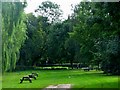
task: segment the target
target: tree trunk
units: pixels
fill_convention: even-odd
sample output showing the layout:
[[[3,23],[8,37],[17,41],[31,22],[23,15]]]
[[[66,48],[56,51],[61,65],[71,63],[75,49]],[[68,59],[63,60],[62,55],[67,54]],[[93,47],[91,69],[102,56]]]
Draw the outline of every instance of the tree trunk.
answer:
[[[70,60],[71,68],[72,70],[73,68],[73,60]]]

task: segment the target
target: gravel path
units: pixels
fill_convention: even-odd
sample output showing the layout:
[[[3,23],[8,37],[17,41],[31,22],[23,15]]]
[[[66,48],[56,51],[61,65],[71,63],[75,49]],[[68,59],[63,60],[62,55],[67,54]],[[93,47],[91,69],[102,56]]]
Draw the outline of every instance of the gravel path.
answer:
[[[67,90],[71,88],[71,84],[60,84],[56,85],[51,85],[47,87],[44,89],[42,90]]]

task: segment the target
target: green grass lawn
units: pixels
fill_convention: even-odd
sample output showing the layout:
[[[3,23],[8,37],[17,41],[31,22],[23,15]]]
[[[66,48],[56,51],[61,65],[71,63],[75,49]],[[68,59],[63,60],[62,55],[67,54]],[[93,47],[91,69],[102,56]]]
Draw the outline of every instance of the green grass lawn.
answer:
[[[0,90],[1,90],[2,86],[2,76],[0,71]]]
[[[103,72],[97,71],[91,71],[87,72],[79,70],[38,70],[34,71],[22,71],[9,73],[5,73],[2,78],[3,78],[2,83],[2,87],[5,88],[44,88],[50,85],[65,84],[72,84],[72,88],[118,88],[118,76],[107,76],[103,74],[101,73]],[[39,78],[38,76],[37,80],[33,80],[33,82],[31,83],[27,82],[29,81],[25,81],[21,84],[18,82],[20,82],[20,78],[31,73],[32,72],[37,72],[39,74]]]

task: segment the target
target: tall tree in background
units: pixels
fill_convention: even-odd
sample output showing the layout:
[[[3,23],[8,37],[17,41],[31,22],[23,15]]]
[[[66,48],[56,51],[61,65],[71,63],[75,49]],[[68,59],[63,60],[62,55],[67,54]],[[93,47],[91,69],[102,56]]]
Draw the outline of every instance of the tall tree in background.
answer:
[[[75,26],[74,25],[74,30],[71,34],[71,37],[78,41],[80,44],[80,54],[82,54],[83,55],[79,57],[86,57],[87,61],[83,58],[84,61],[89,63],[90,65],[90,62],[95,63],[99,65],[101,63],[102,70],[106,73],[116,74],[120,74],[120,67],[119,69],[120,64],[118,55],[119,53],[119,27],[119,23],[120,21],[118,17],[120,16],[120,12],[119,14],[120,8],[120,3],[98,3],[82,2],[75,8],[74,15],[77,20],[77,22]],[[115,60],[113,59],[114,57],[115,59]],[[114,11],[113,9],[114,7]]]
[[[95,31],[90,30],[90,26],[86,24],[88,23],[87,22],[88,18],[92,16],[91,9],[91,7],[92,3],[86,2],[81,2],[80,4],[75,7],[74,11],[74,15],[75,21],[76,21],[74,26],[73,28],[73,32],[70,33],[71,38],[74,38],[78,43],[79,41],[80,49],[79,54],[80,62],[88,65],[89,63],[90,65],[90,61],[92,58],[92,53],[94,49],[93,50],[94,43],[91,35],[95,34],[97,34],[93,32]]]
[[[49,61],[49,62],[54,63],[63,63],[63,60],[65,60],[65,53],[66,53],[64,45],[65,43],[65,41],[68,36],[69,28],[66,29],[66,25],[65,24],[57,23],[53,25],[51,25],[50,30],[50,34],[49,32],[47,43],[47,48],[48,46],[47,50]]]
[[[43,1],[41,5],[39,5],[39,8],[35,10],[36,13],[41,16],[46,17],[49,19],[49,22],[59,22],[60,20],[60,18],[62,14],[62,9],[61,11],[60,6],[50,1],[45,1],[44,3]]]
[[[21,51],[20,54],[20,56],[21,54],[20,59],[17,64],[20,65],[32,66],[38,64],[36,63],[40,63],[39,59],[41,58],[42,54],[44,51],[45,34],[45,32],[46,31],[42,30],[42,26],[40,25],[42,25],[42,21],[43,17],[36,17],[31,13],[27,15],[27,19],[26,23],[27,29],[27,35],[28,37],[25,41],[25,42],[20,51]]]
[[[22,12],[24,12],[23,8],[24,10],[24,5],[20,2],[10,2],[12,3],[7,2],[3,2],[2,5],[2,42],[3,40],[2,45],[2,57],[3,63],[2,61],[3,71],[10,71],[14,70],[16,66],[16,62],[17,62],[19,58],[19,53],[20,55],[19,51],[26,38],[26,25],[24,24],[25,18],[25,14]]]

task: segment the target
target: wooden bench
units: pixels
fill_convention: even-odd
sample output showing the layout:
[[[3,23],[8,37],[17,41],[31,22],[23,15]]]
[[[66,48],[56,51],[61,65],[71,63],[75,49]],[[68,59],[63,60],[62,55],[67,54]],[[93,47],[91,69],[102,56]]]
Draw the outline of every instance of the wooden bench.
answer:
[[[38,74],[37,73],[33,73],[31,74],[38,77]]]
[[[36,77],[38,77],[38,74],[37,73],[34,73],[30,74],[21,78],[20,81],[21,84],[23,81],[30,81],[28,82],[32,83],[32,79],[33,77],[36,81]]]
[[[36,81],[36,77],[32,74],[27,75],[30,77],[28,78],[34,78]]]
[[[30,77],[29,76],[25,76],[20,79],[20,83],[22,83],[24,81],[30,81],[28,82],[32,83],[32,81]]]
[[[81,68],[85,71],[90,71],[90,68],[89,67],[88,67]]]
[[[82,70],[86,71],[89,71],[91,69],[88,68],[86,68]]]

